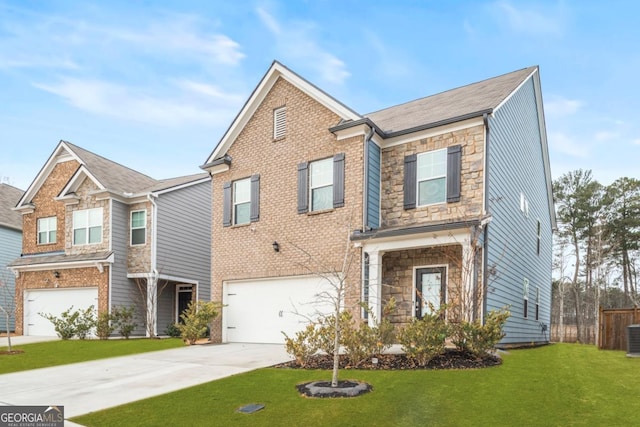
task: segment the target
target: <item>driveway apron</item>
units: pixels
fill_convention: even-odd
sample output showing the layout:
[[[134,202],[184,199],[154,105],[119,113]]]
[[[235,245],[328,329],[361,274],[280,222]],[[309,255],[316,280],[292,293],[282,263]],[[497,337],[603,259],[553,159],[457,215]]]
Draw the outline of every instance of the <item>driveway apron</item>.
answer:
[[[0,405],[64,405],[65,419],[181,389],[290,360],[284,349],[284,345],[231,343],[215,345],[200,345],[53,367],[0,375]]]

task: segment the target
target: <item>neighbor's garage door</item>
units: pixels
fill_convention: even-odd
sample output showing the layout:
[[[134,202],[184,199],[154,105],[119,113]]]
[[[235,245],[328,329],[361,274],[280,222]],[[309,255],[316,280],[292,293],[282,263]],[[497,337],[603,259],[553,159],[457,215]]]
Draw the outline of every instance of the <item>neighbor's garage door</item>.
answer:
[[[72,305],[74,310],[85,309],[92,305],[97,311],[98,301],[98,293],[97,288],[72,288],[68,289],[31,290],[25,291],[24,300],[24,318],[25,322],[24,335],[41,336],[56,336],[55,330],[51,322],[38,314],[45,313],[59,316],[62,312],[68,310]]]
[[[306,317],[317,318],[319,312],[325,314],[331,313],[331,305],[317,296],[321,293],[331,289],[323,279],[315,277],[294,277],[255,281],[227,282],[224,288],[223,303],[227,305],[223,309],[223,337],[226,342],[276,343],[284,343],[283,330],[288,336],[293,337],[296,331],[303,329],[308,322]]]

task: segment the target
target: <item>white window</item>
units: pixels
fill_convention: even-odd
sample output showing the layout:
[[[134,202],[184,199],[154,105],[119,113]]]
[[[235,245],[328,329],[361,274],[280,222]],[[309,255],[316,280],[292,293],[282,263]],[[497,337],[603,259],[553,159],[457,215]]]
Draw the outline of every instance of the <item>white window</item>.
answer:
[[[45,218],[39,218],[37,221],[38,244],[45,244],[56,243],[57,219],[56,217],[49,217]]]
[[[147,212],[148,211],[144,210],[131,211],[131,245],[144,245],[146,242],[146,226]]]
[[[274,126],[273,124],[274,131],[273,135],[274,139],[278,139],[286,136],[286,107],[282,107],[274,110]]]
[[[529,286],[529,280],[526,278],[524,278],[523,283],[523,317],[526,318],[528,317],[528,306]]]
[[[443,149],[422,153],[417,156],[417,182],[418,206],[422,206],[447,202],[446,201],[447,150]]]
[[[103,210],[102,208],[95,208],[93,209],[88,209],[73,212],[73,245],[79,245],[102,243]]]
[[[251,183],[250,178],[233,181],[233,225],[242,224],[250,223],[251,205]]]
[[[333,208],[333,158],[329,158],[323,160],[315,161],[310,163],[310,201],[311,211],[316,211],[329,209]]]

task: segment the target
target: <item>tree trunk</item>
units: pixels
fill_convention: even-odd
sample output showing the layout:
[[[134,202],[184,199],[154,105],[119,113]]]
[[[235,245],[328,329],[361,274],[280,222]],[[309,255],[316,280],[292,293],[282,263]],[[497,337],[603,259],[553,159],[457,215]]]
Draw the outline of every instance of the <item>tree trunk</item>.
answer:
[[[560,296],[559,303],[560,316],[559,319],[560,343],[564,342],[565,329],[564,322],[564,291],[565,293],[564,286],[564,279],[561,279],[559,289]]]
[[[333,371],[332,376],[331,387],[338,387],[339,358],[340,342],[340,335],[341,331],[340,324],[340,315],[339,310],[336,311],[335,322],[334,346],[333,365]]]
[[[582,342],[581,323],[580,296],[578,279],[580,264],[580,252],[578,238],[575,232],[572,237],[575,253],[575,262],[573,279],[572,288],[574,295],[575,304],[576,332],[576,337],[578,342]]]

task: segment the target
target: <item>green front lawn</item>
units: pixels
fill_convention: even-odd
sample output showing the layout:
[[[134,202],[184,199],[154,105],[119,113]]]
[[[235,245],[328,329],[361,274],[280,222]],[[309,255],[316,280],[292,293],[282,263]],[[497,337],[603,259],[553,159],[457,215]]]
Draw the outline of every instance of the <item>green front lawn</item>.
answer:
[[[222,426],[419,426],[558,426],[637,425],[640,412],[640,359],[627,359],[622,351],[600,351],[591,346],[556,344],[540,348],[512,351],[504,357],[503,366],[478,370],[440,371],[341,371],[341,378],[365,380],[375,387],[371,393],[352,399],[313,399],[301,397],[295,388],[296,383],[330,378],[330,372],[267,368],[235,376],[161,396],[75,418],[75,422],[88,426],[157,425]],[[266,404],[263,410],[253,414],[236,413],[236,408],[251,403]]]
[[[13,345],[12,350],[20,350],[24,353],[7,355],[0,353],[0,374],[53,366],[127,355],[167,349],[184,346],[183,341],[177,338],[169,339],[91,340],[71,340],[65,341],[61,340],[23,345]],[[0,347],[0,351],[6,351],[8,347]]]

